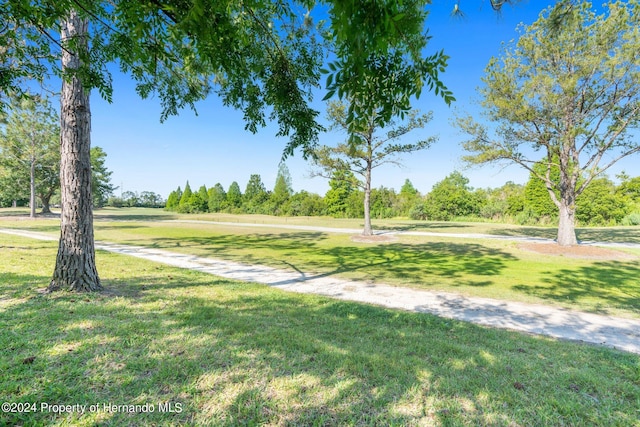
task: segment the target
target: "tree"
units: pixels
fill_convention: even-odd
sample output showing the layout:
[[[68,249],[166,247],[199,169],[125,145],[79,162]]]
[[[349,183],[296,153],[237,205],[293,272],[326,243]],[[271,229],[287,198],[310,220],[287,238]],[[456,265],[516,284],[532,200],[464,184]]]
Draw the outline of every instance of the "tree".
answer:
[[[239,2],[222,5],[209,1],[179,2],[154,0],[148,3],[117,1],[33,3],[27,0],[0,2],[0,12],[4,20],[0,29],[2,75],[0,79],[0,98],[11,92],[21,92],[27,79],[43,82],[53,74],[63,76],[61,103],[61,200],[62,204],[61,239],[50,291],[65,288],[80,291],[99,290],[101,286],[95,265],[90,185],[90,117],[89,92],[95,88],[110,101],[112,88],[107,65],[116,60],[122,70],[138,81],[137,92],[145,98],[157,92],[163,105],[162,120],[185,106],[191,106],[214,90],[223,97],[224,104],[243,109],[248,129],[252,131],[266,124],[265,107],[272,106],[271,118],[279,123],[279,136],[291,135],[288,150],[313,144],[321,127],[314,121],[318,113],[309,107],[310,89],[316,85],[321,56],[318,42],[309,33],[308,21],[297,19],[297,9],[294,4],[259,1],[249,6]],[[60,30],[60,41],[52,36]]]
[[[209,189],[208,194],[208,207],[210,212],[218,212],[225,208],[227,195],[224,189],[220,183],[216,183],[214,186]]]
[[[36,198],[39,194],[43,203],[43,212],[49,211],[49,200],[59,185],[59,160],[58,139],[59,135],[58,116],[49,103],[48,99],[38,96],[33,96],[22,99],[14,99],[10,106],[6,125],[0,128],[0,155],[3,163],[9,174],[9,179],[20,193],[20,184],[28,182],[30,198],[30,217],[34,219],[36,212]]]
[[[172,191],[169,195],[166,202],[165,209],[170,211],[174,211],[178,209],[182,195],[182,191],[180,185],[176,190]]]
[[[160,208],[164,206],[164,201],[161,195],[154,192],[148,191],[142,191],[139,196],[139,202],[140,206],[144,207],[155,208]]]
[[[621,181],[620,185],[616,189],[616,193],[628,198],[629,198],[631,203],[640,204],[640,176],[635,177],[631,178],[623,172],[619,177]]]
[[[615,225],[621,222],[624,217],[629,213],[630,207],[624,197],[616,191],[615,185],[607,176],[595,178],[592,182],[576,200],[576,217],[581,224],[595,226],[600,226]]]
[[[326,208],[323,198],[317,194],[308,192],[304,190],[302,190],[294,194],[290,199],[289,209],[288,214],[294,216],[317,216],[325,214]]]
[[[57,147],[51,152],[51,164],[39,164],[36,168],[36,193],[42,204],[42,214],[47,214],[51,213],[50,206],[51,199],[60,188],[60,153]]]
[[[184,191],[182,193],[178,207],[177,211],[181,213],[187,213],[191,212],[191,205],[193,193],[190,187],[189,181],[187,181],[185,187]]]
[[[200,213],[208,211],[208,201],[209,197],[207,189],[205,185],[202,185],[198,190],[198,191],[193,193],[190,198],[188,203],[189,205],[189,213]]]
[[[424,205],[424,211],[427,219],[448,221],[457,217],[466,216],[474,214],[478,214],[480,209],[477,198],[473,194],[472,189],[469,185],[469,179],[465,177],[458,171],[454,171],[442,180],[434,185],[431,191],[426,197]]]
[[[396,209],[398,196],[393,189],[390,189],[382,186],[379,188],[375,188],[371,190],[371,216],[381,219],[393,217],[397,215]]]
[[[106,203],[109,197],[117,188],[111,184],[111,178],[112,172],[107,169],[106,164],[107,153],[100,147],[97,146],[90,149],[91,179],[91,192],[93,200],[93,206],[98,207],[103,207]]]
[[[480,216],[484,218],[503,221],[508,217],[515,217],[521,213],[524,209],[525,202],[524,193],[524,186],[509,181],[502,186],[498,188],[489,189],[485,190],[485,198],[480,210]]]
[[[437,138],[431,137],[409,144],[397,142],[411,131],[424,127],[431,119],[431,114],[425,115],[420,115],[415,111],[407,112],[407,119],[397,123],[391,119],[381,122],[376,111],[361,128],[352,128],[347,119],[348,113],[345,105],[339,102],[329,102],[328,114],[332,129],[339,129],[350,135],[349,140],[338,144],[334,147],[322,146],[316,152],[315,163],[318,168],[314,175],[331,178],[336,170],[347,170],[361,177],[360,181],[356,181],[364,192],[363,206],[364,214],[364,226],[363,235],[369,236],[373,233],[371,223],[370,206],[372,170],[386,164],[400,165],[398,155],[410,153],[428,148]],[[383,130],[381,123],[388,126],[384,135],[378,136],[379,131]]]
[[[246,213],[261,213],[264,204],[269,197],[269,196],[259,174],[252,174],[246,186],[243,198],[243,207]]]
[[[243,196],[238,183],[234,180],[229,187],[226,200],[228,205],[231,209],[238,208],[242,205]]]
[[[135,207],[139,206],[140,202],[139,196],[136,192],[132,191],[126,191],[122,193],[121,197],[123,206],[130,207]]]
[[[420,195],[419,191],[415,188],[409,179],[406,179],[403,185],[400,190],[398,197],[399,201],[399,214],[403,216],[408,216],[411,210],[420,200]]]
[[[357,180],[351,171],[347,169],[337,169],[332,172],[332,175],[329,184],[330,188],[325,195],[324,199],[327,211],[328,214],[337,217],[346,217],[349,209],[349,197],[357,190]]]
[[[288,210],[288,203],[293,193],[292,185],[292,181],[289,170],[284,162],[281,162],[278,168],[278,171],[274,188],[270,196],[271,213],[278,215],[284,215]]]
[[[476,122],[469,116],[458,121],[460,128],[472,137],[462,145],[471,153],[465,160],[478,164],[501,161],[514,162],[527,169],[545,183],[548,193],[559,212],[558,245],[577,245],[575,230],[576,201],[594,179],[622,158],[639,152],[640,144],[629,132],[640,124],[640,58],[637,53],[640,48],[640,6],[636,0],[606,4],[606,13],[596,16],[586,2],[574,6],[561,2],[543,11],[538,20],[526,28],[516,45],[505,50],[501,58],[490,60],[481,92],[482,103],[487,119],[497,127],[495,133],[491,135],[486,126]],[[553,167],[559,168],[560,176],[556,182],[550,177]],[[544,173],[538,173],[533,166],[540,161],[545,164]],[[554,16],[563,15],[563,22],[561,26],[554,25]]]

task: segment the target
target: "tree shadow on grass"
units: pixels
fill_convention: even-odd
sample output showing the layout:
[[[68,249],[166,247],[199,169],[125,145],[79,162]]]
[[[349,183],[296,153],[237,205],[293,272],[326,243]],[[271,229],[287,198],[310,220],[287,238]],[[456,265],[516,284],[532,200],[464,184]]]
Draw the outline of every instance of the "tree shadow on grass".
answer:
[[[594,312],[608,313],[611,307],[619,308],[635,312],[640,312],[640,268],[636,262],[596,262],[590,265],[573,268],[567,268],[546,272],[543,280],[547,285],[534,286],[522,285],[513,286],[518,291],[541,298],[565,303],[570,302],[578,305],[583,304],[593,308]],[[593,300],[604,301],[604,303],[592,304]]]
[[[150,247],[168,249],[175,247],[193,247],[206,254],[213,256],[228,253],[230,254],[229,259],[237,259],[247,262],[254,259],[251,254],[236,257],[232,255],[230,249],[268,249],[283,252],[306,250],[316,247],[319,242],[328,238],[327,233],[317,232],[295,232],[293,233],[282,233],[272,234],[268,233],[252,234],[245,234],[213,235],[205,237],[191,236],[184,236],[176,238],[156,238],[151,241]]]
[[[627,227],[625,228],[587,228],[579,229],[577,232],[579,240],[584,241],[609,242],[616,243],[633,243],[640,244],[640,227]]]
[[[619,243],[640,243],[640,227],[633,227],[621,228],[580,228],[576,229],[576,234],[578,241],[589,241]],[[529,227],[508,227],[490,230],[490,234],[501,236],[509,236],[520,237],[524,236],[548,239],[552,240],[557,238],[557,228]]]
[[[462,244],[438,242],[420,244],[406,244],[394,243],[385,245],[371,246],[335,247],[321,252],[329,260],[328,265],[335,266],[333,270],[319,275],[320,277],[357,271],[364,272],[363,280],[378,282],[388,280],[401,280],[408,284],[418,284],[427,286],[432,283],[436,283],[443,278],[456,279],[451,286],[488,286],[494,282],[486,278],[498,276],[508,261],[516,258],[512,255],[503,251],[477,244],[466,243]],[[318,268],[326,269],[326,265],[318,265]]]
[[[4,301],[15,298],[32,298],[35,290],[45,288],[51,279],[51,276],[17,274],[8,272],[0,272],[0,311]],[[0,250],[2,250],[2,246],[0,246]]]
[[[11,312],[0,312],[0,338],[3,374],[0,378],[0,400],[8,402],[41,402],[126,405],[152,403],[156,407],[153,413],[115,411],[84,415],[84,419],[70,414],[34,413],[0,413],[0,424],[93,424],[118,426],[159,424],[190,425],[404,425],[421,424],[482,425],[508,423],[527,425],[604,422],[632,424],[640,386],[634,385],[637,356],[499,331],[422,314],[400,312],[367,305],[332,300],[317,296],[299,295],[143,262],[126,278],[112,279],[105,273],[105,285],[118,293],[40,295],[11,307]],[[158,402],[181,403],[182,413],[159,412]],[[19,284],[42,276],[17,275],[13,279]],[[601,405],[583,397],[582,389],[592,394]]]
[[[419,244],[390,243],[382,245],[357,245],[350,242],[340,246],[320,244],[329,237],[324,233],[302,233],[230,235],[218,235],[207,237],[156,238],[151,247],[169,249],[179,246],[193,248],[198,255],[224,259],[247,264],[266,265],[289,269],[308,274],[308,278],[323,277],[358,272],[355,279],[379,282],[390,281],[427,287],[444,279],[455,279],[452,286],[490,286],[494,277],[498,277],[508,262],[516,259],[513,255],[501,250],[474,243],[463,243],[435,242]]]

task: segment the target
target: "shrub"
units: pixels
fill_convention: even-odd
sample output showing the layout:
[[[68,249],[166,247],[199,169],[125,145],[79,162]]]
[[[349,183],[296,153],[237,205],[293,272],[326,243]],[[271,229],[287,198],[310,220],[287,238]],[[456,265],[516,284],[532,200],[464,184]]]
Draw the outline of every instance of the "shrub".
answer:
[[[626,216],[622,219],[621,224],[627,226],[635,226],[640,225],[640,213],[636,212],[635,212]]]

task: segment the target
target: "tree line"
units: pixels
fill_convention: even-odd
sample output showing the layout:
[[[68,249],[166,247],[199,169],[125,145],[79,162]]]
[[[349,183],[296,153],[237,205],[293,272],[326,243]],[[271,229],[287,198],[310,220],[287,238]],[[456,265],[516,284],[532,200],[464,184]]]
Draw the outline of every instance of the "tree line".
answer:
[[[478,220],[512,223],[523,225],[558,225],[558,211],[547,193],[545,183],[532,173],[525,185],[508,182],[497,188],[472,188],[468,178],[458,171],[454,171],[422,195],[408,178],[399,191],[383,186],[371,189],[371,216],[376,219],[395,218],[406,218],[435,221]],[[281,164],[273,190],[267,190],[259,174],[252,174],[243,192],[235,180],[226,190],[219,182],[209,188],[203,185],[193,192],[188,180],[183,190],[181,186],[169,194],[165,210],[183,213],[210,213],[223,212],[237,214],[259,214],[285,216],[330,216],[338,218],[364,218],[363,193],[351,171],[336,171],[329,182],[329,189],[323,196],[303,190],[296,192],[292,191],[291,180],[287,167]],[[606,176],[597,178],[577,199],[576,210],[578,225],[585,226],[640,225],[640,177],[630,177],[624,172],[617,176],[618,185]]]

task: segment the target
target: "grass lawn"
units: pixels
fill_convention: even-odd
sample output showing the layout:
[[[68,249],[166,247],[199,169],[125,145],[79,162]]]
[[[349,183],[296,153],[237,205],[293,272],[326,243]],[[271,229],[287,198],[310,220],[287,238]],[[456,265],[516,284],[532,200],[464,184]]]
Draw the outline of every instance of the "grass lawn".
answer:
[[[335,275],[352,279],[425,289],[454,292],[466,295],[555,305],[589,312],[639,318],[640,314],[640,266],[637,259],[611,261],[607,260],[577,259],[554,255],[545,255],[521,249],[518,243],[500,240],[413,236],[400,236],[397,241],[383,244],[357,243],[347,234],[342,234],[279,229],[213,225],[206,223],[182,223],[154,221],[158,219],[193,218],[189,216],[177,217],[160,210],[146,209],[107,209],[98,211],[95,227],[97,240],[149,246],[179,252],[320,274]],[[49,219],[32,221],[0,220],[0,227],[28,228],[58,234],[58,221]],[[506,231],[505,225],[469,224],[470,231],[494,234]],[[600,235],[613,242],[623,234],[619,229],[591,229],[591,236]],[[279,221],[284,224],[287,219],[260,216],[237,216],[234,222],[260,222]],[[627,226],[625,233],[631,241],[640,228]],[[323,225],[334,226],[344,222],[325,219]],[[640,256],[640,250],[625,250],[636,256]],[[523,233],[534,234],[530,228],[523,228]],[[548,229],[537,229],[541,235]],[[231,221],[232,216],[221,216]]]
[[[37,413],[0,413],[0,425],[132,425],[445,425],[575,425],[640,426],[640,356],[617,351],[487,328],[423,314],[408,313],[320,297],[282,292],[265,286],[242,283],[99,251],[98,268],[107,291],[99,294],[37,293],[50,280],[57,244],[0,234],[0,402],[36,404]],[[82,415],[41,412],[42,404],[97,405],[99,410]],[[155,411],[130,413],[113,405],[146,405]],[[175,412],[161,412],[169,402]]]

